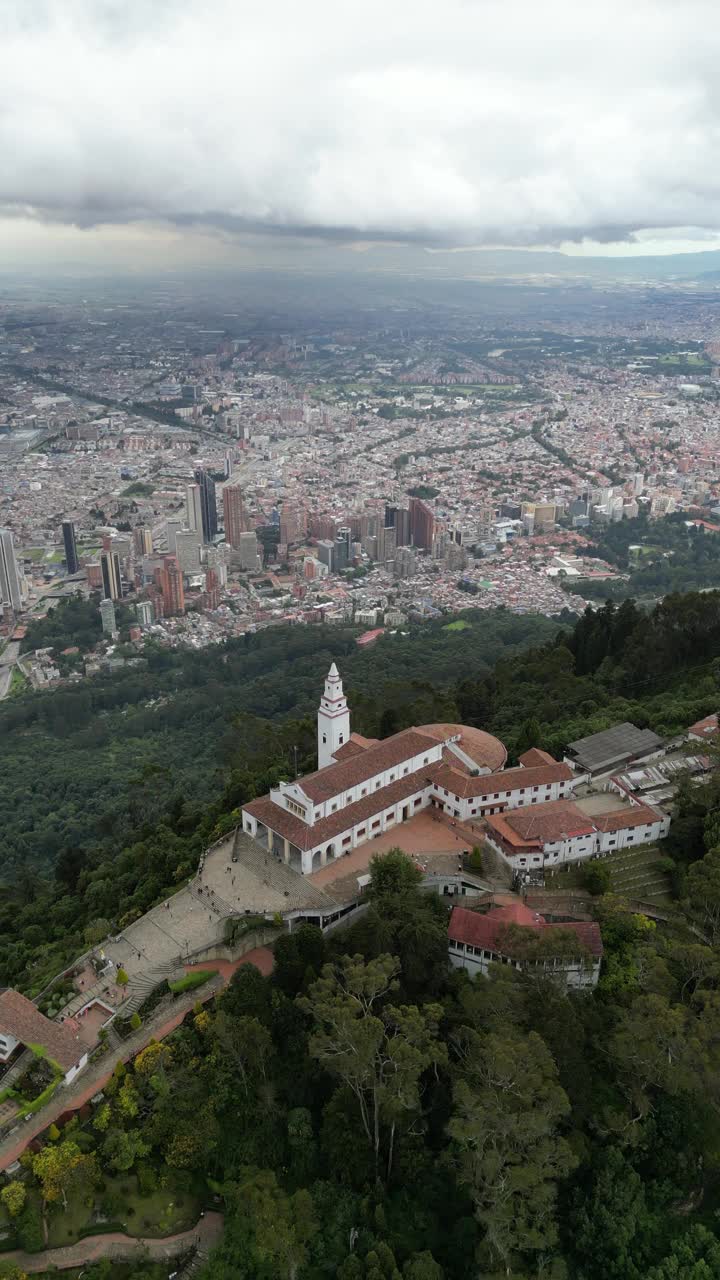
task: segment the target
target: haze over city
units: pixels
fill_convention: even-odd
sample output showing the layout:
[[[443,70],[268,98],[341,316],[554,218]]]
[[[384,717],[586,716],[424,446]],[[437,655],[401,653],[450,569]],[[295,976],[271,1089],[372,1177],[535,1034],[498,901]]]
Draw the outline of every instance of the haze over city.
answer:
[[[720,300],[720,26],[710,3],[458,0],[258,5],[220,0],[6,0],[0,15],[0,1280],[67,1274],[92,1280],[709,1280],[720,1276]]]

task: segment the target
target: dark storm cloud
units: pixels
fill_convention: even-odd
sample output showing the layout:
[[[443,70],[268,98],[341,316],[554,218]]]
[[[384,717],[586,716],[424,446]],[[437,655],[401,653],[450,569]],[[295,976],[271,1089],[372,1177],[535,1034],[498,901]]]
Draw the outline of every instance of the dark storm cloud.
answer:
[[[549,243],[571,238],[620,239],[643,227],[720,226],[720,105],[717,73],[720,33],[713,5],[702,0],[591,3],[481,0],[368,1],[360,7],[338,0],[261,4],[256,0],[65,0],[62,5],[26,0],[6,0],[0,20],[0,204],[12,212],[84,226],[151,219],[215,227],[225,233],[259,231],[290,235],[420,241],[428,244]]]

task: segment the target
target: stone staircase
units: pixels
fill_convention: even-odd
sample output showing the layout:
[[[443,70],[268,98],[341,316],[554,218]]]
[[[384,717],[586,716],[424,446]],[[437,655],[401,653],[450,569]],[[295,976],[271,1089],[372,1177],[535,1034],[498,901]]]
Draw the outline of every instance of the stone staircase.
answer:
[[[33,1052],[29,1049],[24,1049],[16,1061],[0,1079],[0,1091],[13,1087],[19,1078],[30,1065],[34,1058]]]
[[[173,981],[184,976],[185,971],[183,967],[178,965],[168,972],[167,964],[160,964],[152,968],[130,976],[127,989],[128,993],[127,998],[120,1007],[119,1012],[126,1018],[131,1016],[142,1004],[156,987],[165,980]]]

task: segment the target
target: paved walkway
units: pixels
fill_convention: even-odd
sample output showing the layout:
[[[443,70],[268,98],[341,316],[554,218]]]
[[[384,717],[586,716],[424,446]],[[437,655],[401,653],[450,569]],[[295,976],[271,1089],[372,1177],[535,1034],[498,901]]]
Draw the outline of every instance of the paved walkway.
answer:
[[[46,1107],[22,1123],[0,1143],[0,1171],[4,1170],[18,1158],[32,1140],[65,1112],[79,1109],[104,1087],[119,1061],[126,1062],[137,1054],[151,1039],[162,1040],[179,1026],[187,1013],[199,1001],[205,1004],[223,987],[241,964],[254,963],[263,973],[272,969],[272,952],[264,946],[248,953],[235,962],[211,961],[187,967],[206,969],[217,968],[219,973],[204,986],[177,998],[173,1003],[171,1015],[165,1008],[155,1021],[149,1020],[136,1032],[125,1040],[115,1049],[103,1055],[82,1072],[73,1084],[59,1089]]]
[[[143,1254],[154,1260],[161,1260],[177,1256],[186,1250],[198,1246],[206,1253],[219,1241],[223,1228],[223,1217],[221,1213],[207,1212],[190,1230],[162,1238],[133,1237],[117,1232],[87,1237],[71,1245],[32,1254],[15,1251],[0,1254],[0,1263],[12,1262],[28,1273],[44,1272],[52,1268],[63,1270],[79,1267],[106,1257],[117,1259]]]

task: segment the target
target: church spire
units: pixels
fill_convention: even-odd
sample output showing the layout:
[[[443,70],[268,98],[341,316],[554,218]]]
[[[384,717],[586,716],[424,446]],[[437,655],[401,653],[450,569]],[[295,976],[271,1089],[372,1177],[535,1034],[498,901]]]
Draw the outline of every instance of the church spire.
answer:
[[[343,690],[342,681],[334,661],[327,675],[318,713],[318,767],[323,768],[334,762],[335,752],[350,738],[350,716]]]

